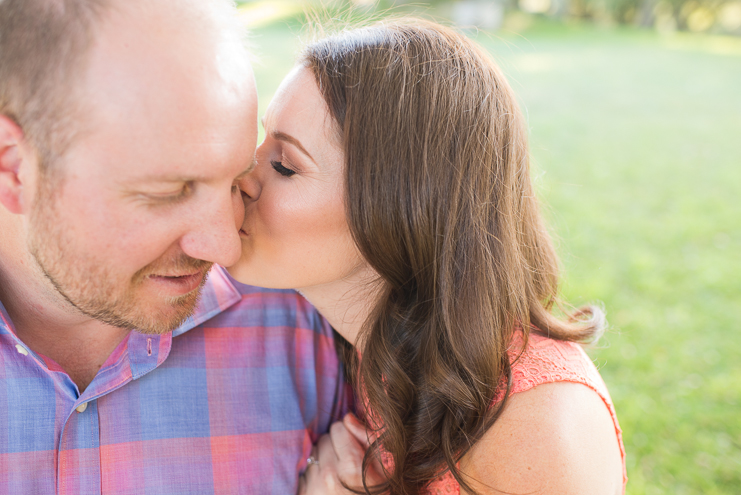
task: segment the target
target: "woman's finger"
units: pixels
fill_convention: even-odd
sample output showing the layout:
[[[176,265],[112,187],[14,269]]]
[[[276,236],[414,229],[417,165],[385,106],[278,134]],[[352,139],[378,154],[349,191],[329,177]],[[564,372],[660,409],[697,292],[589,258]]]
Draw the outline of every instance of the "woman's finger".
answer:
[[[365,448],[348,430],[341,421],[332,425],[330,429],[330,436],[335,452],[338,457],[337,471],[339,479],[349,486],[354,487],[358,487],[362,486],[362,463],[365,452]]]
[[[305,472],[305,491],[299,495],[334,495],[346,493],[338,481],[337,466],[338,459],[331,441],[329,434],[325,434],[319,440],[317,444],[312,451],[311,457],[316,461],[309,464]]]
[[[320,439],[315,448],[316,450],[315,457],[318,462],[318,467],[322,470],[335,470],[338,462],[338,457],[335,451],[329,434],[324,434]]]
[[[297,495],[306,495],[306,479],[304,474],[303,474],[299,476],[299,481],[298,486]]]
[[[378,433],[368,430],[364,424],[352,413],[348,413],[343,419],[343,423],[349,432],[362,446],[366,451],[372,443],[376,441],[378,437]],[[370,462],[367,481],[373,484],[381,482],[385,476],[385,472],[379,461],[378,456],[373,456]]]
[[[319,457],[317,445],[313,445],[309,456],[306,461],[307,465],[304,471],[305,473],[309,471],[309,469],[316,465],[320,464],[318,461]]]
[[[319,480],[320,478],[318,464],[318,458],[319,458],[317,445],[314,445],[307,460],[307,464],[303,474],[300,476],[299,480],[298,495],[316,495],[322,492],[320,487],[319,489]]]
[[[353,413],[349,413],[343,418],[342,422],[352,435],[363,445],[366,450],[377,438],[376,433],[369,430],[367,428]]]
[[[355,458],[362,459],[365,453],[366,446],[354,436],[342,422],[336,422],[330,426],[330,436],[335,452],[341,461],[348,456]]]

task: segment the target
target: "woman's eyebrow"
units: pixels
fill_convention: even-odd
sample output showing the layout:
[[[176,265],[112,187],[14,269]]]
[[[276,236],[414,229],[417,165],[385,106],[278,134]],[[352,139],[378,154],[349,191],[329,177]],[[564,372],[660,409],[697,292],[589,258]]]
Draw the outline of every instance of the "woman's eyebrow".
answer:
[[[271,135],[274,139],[287,142],[291,144],[313,161],[315,164],[316,162],[309,152],[303,147],[299,140],[281,131],[272,131]]]

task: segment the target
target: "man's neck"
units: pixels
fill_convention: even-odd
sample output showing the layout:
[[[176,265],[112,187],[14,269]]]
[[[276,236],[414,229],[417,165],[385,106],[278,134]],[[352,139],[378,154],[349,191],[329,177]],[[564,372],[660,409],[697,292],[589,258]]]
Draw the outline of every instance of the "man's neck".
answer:
[[[0,253],[0,300],[10,316],[17,337],[36,353],[41,354],[55,361],[70,376],[82,394],[110,355],[130,331],[110,326],[83,315],[73,307],[42,277],[34,270],[31,260],[15,258],[12,253]]]

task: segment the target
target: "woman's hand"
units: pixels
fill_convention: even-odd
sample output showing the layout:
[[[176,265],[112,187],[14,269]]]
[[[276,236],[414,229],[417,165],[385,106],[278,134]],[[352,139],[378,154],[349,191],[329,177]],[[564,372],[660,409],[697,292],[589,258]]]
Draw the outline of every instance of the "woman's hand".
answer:
[[[343,487],[343,482],[348,486],[355,488],[362,488],[362,463],[365,453],[374,437],[370,438],[365,426],[352,414],[347,414],[341,422],[334,423],[330,428],[330,432],[322,436],[312,452],[313,462],[309,464],[299,483],[299,495],[344,495],[353,493]],[[381,474],[383,471],[377,463],[373,462],[368,470],[366,481],[370,487],[383,481]]]

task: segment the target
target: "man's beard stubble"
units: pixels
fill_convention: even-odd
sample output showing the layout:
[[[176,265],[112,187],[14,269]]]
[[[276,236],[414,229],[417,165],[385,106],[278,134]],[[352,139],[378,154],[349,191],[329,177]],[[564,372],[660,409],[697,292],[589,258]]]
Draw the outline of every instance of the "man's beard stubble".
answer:
[[[145,334],[160,335],[176,329],[193,314],[207,277],[203,279],[198,289],[179,297],[163,298],[158,309],[148,311],[137,304],[136,291],[149,275],[175,272],[208,270],[213,263],[195,259],[183,254],[177,257],[160,258],[138,271],[129,279],[117,280],[110,266],[95,262],[96,256],[85,256],[75,251],[74,239],[64,234],[55,193],[42,185],[39,189],[38,200],[34,206],[30,219],[29,250],[40,269],[56,290],[71,306],[86,316],[115,327],[138,331]]]

